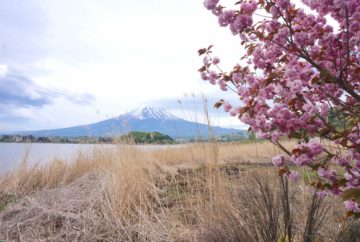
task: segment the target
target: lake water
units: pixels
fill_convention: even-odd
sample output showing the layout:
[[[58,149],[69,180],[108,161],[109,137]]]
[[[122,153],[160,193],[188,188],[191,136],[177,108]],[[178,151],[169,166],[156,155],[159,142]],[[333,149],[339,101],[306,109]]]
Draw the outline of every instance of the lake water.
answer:
[[[24,143],[0,143],[0,175],[9,170],[16,168],[22,161],[27,153],[27,161],[29,165],[40,163],[45,163],[53,161],[55,159],[59,159],[70,162],[74,159],[79,152],[83,152],[85,153],[91,151],[95,147],[99,147],[108,149],[112,149],[116,147],[115,145],[107,144],[50,144],[34,143],[30,144]],[[137,147],[145,149],[159,149],[169,147],[165,145],[137,145]]]

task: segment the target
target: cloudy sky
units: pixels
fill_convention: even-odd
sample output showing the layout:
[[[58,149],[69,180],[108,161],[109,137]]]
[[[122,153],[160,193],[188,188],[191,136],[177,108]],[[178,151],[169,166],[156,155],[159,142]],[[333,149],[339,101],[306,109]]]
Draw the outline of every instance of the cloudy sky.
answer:
[[[191,117],[187,110],[202,112],[201,98],[203,94],[208,98],[210,107],[218,99],[224,96],[235,100],[235,95],[222,93],[219,89],[201,81],[197,69],[202,65],[202,59],[196,54],[198,49],[214,43],[215,53],[221,57],[223,69],[229,69],[241,56],[239,41],[226,29],[218,27],[217,19],[203,7],[202,0],[65,0],[0,0],[0,131],[49,129],[96,122],[146,105],[170,109],[175,114]],[[223,118],[224,112],[212,112],[215,121],[222,125],[236,127],[241,123],[235,118]]]

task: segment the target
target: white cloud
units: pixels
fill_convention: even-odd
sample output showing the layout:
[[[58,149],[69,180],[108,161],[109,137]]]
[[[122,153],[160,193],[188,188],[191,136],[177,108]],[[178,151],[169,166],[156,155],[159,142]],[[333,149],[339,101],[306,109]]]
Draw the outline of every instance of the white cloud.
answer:
[[[2,78],[6,76],[8,72],[8,66],[6,65],[0,65],[0,78]]]
[[[28,48],[22,41],[15,41],[14,45],[8,44],[8,55],[4,63],[12,63],[14,69],[18,69],[32,79],[37,86],[48,89],[67,90],[72,93],[91,93],[96,99],[92,106],[83,108],[71,101],[58,100],[40,109],[42,116],[47,118],[40,122],[44,128],[56,126],[61,127],[91,122],[127,111],[155,99],[163,98],[176,100],[185,93],[209,93],[220,92],[217,88],[204,83],[200,79],[197,70],[202,65],[202,58],[197,56],[197,49],[213,44],[215,54],[220,56],[224,70],[230,69],[239,58],[241,53],[238,37],[232,35],[227,29],[218,27],[216,18],[204,8],[201,1],[186,0],[180,1],[171,0],[132,1],[128,0],[84,1],[55,0],[53,1],[30,1],[28,5],[37,5],[36,12],[31,6],[27,11],[26,4],[22,4],[20,16],[24,15],[23,19],[30,19],[36,14],[36,36],[31,37],[32,41]],[[19,24],[26,27],[26,35],[22,35],[18,30],[13,38],[31,36],[31,25],[21,21],[15,25],[20,30]],[[21,52],[33,57],[21,62]],[[19,45],[23,51],[11,56],[12,50],[16,50]],[[94,115],[98,109],[101,115]]]

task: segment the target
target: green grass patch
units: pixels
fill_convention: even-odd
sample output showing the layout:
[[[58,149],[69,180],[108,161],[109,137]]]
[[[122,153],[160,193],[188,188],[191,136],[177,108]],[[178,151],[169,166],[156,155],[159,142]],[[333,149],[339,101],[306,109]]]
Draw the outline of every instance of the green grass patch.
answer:
[[[6,204],[1,201],[0,202],[0,212],[1,212],[5,209],[6,205]]]
[[[10,202],[15,202],[17,200],[17,196],[14,195],[6,194],[0,192],[0,212],[2,212]]]

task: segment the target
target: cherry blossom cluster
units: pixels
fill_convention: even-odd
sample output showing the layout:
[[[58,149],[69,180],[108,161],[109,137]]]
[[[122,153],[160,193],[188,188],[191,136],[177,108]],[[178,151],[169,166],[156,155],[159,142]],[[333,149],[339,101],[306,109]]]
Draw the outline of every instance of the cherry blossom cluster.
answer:
[[[290,0],[244,0],[236,2],[234,9],[226,8],[220,4],[220,0],[205,0],[203,5],[217,17],[220,26],[229,28],[232,34],[237,36],[246,53],[231,71],[225,72],[219,67],[220,59],[212,56],[212,46],[199,50],[199,55],[204,55],[203,66],[199,69],[202,79],[214,85],[218,85],[222,91],[235,91],[241,100],[239,107],[223,100],[214,105],[218,107],[223,105],[225,111],[248,125],[258,138],[269,139],[287,153],[286,157],[282,155],[275,156],[273,162],[290,180],[299,180],[299,174],[287,168],[287,162],[291,162],[298,166],[309,166],[315,170],[320,178],[314,185],[323,192],[343,196],[346,207],[351,215],[360,217],[360,40],[360,0],[302,0],[313,12],[308,12],[298,7]],[[283,138],[299,139],[299,145],[293,150],[287,150],[280,144]],[[327,16],[331,17],[335,25],[328,23]],[[332,169],[333,165],[343,170]],[[330,145],[338,148],[329,149]]]

